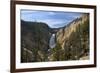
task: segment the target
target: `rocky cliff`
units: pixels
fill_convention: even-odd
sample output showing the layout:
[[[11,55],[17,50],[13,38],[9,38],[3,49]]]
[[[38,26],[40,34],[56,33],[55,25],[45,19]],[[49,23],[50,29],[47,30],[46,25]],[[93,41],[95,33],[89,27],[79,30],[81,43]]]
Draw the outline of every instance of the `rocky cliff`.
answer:
[[[65,26],[64,28],[60,29],[59,30],[56,34],[56,39],[58,44],[59,43],[61,46],[63,51],[64,49],[65,53],[63,53],[65,57],[66,60],[75,59],[79,59],[83,57],[83,56],[87,56],[88,53],[89,55],[89,14],[83,14],[82,16],[74,20],[70,23]]]

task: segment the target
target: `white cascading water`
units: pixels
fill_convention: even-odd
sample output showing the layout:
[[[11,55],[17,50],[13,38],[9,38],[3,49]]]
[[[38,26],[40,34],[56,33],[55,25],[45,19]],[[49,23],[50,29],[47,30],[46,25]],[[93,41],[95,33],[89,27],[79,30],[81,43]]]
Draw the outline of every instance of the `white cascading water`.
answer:
[[[52,34],[52,35],[49,42],[49,46],[50,48],[54,48],[56,45],[56,40],[55,42],[56,37],[55,39],[55,34]]]

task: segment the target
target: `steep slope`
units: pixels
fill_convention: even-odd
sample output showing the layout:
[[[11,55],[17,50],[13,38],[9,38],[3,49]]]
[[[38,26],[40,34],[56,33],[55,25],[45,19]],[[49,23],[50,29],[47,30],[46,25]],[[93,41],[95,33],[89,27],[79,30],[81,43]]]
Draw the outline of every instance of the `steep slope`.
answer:
[[[28,22],[21,20],[21,62],[34,62],[43,61],[41,60],[45,61],[46,55],[48,48],[49,44],[47,43],[49,43],[49,39],[51,34],[50,33],[50,29],[47,24],[40,22]]]
[[[89,57],[89,14],[85,14],[83,15],[79,18],[76,19],[63,28],[58,31],[56,35],[57,44],[58,43],[59,43],[62,49],[63,55],[62,53],[62,57],[64,57],[64,60],[73,60],[71,59],[75,60],[73,59],[79,59],[85,56],[88,56],[87,60]]]

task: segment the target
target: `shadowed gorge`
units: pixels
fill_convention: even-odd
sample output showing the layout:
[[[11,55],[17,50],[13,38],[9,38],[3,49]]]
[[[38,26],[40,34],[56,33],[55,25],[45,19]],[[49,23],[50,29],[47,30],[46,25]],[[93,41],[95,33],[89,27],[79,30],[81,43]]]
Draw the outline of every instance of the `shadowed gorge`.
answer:
[[[44,23],[39,22],[41,23],[38,22],[29,22],[21,21],[21,51],[22,57],[21,55],[22,59],[22,62],[25,62],[23,61],[27,62],[40,61],[44,61],[46,57],[47,51],[49,46],[48,42],[49,44],[49,39],[51,34],[50,33],[50,28]],[[27,52],[30,51],[32,52]]]

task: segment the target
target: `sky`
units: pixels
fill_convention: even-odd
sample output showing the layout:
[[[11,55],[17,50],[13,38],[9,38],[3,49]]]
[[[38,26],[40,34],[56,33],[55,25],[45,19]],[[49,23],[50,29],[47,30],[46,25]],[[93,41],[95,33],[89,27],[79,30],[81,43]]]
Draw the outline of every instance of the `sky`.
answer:
[[[83,14],[81,13],[71,12],[67,12],[53,11],[46,11],[32,10],[21,10],[21,19],[25,21],[29,21],[34,22],[34,21],[39,22],[43,22],[47,24],[48,24],[49,27],[53,28],[57,28],[65,26],[70,22],[74,20],[74,19],[79,17]]]

